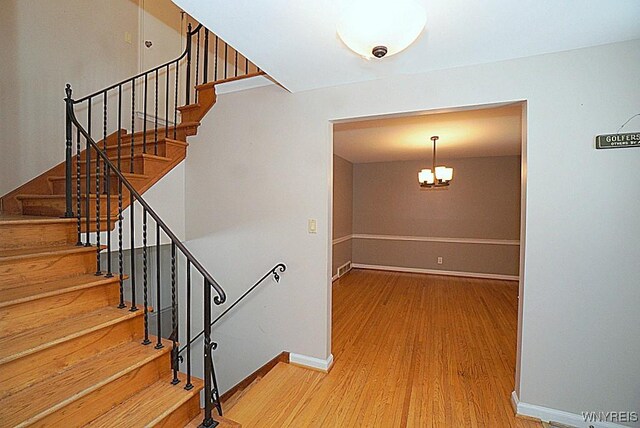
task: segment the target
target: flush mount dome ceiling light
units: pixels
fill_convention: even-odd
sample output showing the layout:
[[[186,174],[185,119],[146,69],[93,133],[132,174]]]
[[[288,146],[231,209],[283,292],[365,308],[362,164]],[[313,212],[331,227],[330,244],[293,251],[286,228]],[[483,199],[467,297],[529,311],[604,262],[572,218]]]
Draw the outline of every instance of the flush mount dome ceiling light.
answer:
[[[344,4],[337,29],[338,35],[350,49],[366,58],[391,56],[405,49],[416,40],[423,30],[426,22],[426,14],[423,6],[420,2],[413,0],[343,0]]]

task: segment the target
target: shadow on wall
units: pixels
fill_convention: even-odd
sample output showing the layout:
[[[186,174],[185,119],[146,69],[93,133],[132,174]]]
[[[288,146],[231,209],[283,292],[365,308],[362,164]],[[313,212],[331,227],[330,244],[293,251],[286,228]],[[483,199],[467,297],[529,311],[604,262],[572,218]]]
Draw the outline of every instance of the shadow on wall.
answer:
[[[153,309],[149,314],[149,332],[153,335],[157,335],[157,317],[160,316],[161,337],[169,338],[172,330],[172,321],[171,300],[172,296],[171,283],[171,245],[160,245],[160,252],[161,267],[160,272],[160,300],[157,295],[157,250],[154,246],[147,249],[147,306]],[[141,311],[144,307],[144,253],[142,248],[136,248],[134,252],[136,305]],[[130,276],[123,283],[124,299],[128,306],[132,300],[132,292],[131,257],[131,250],[123,250],[123,271]],[[176,289],[184,286],[184,263],[179,258],[177,262]],[[116,276],[119,271],[119,255],[117,251],[111,252],[112,271]],[[108,254],[103,252],[101,263],[103,271],[107,272]]]
[[[24,163],[19,163],[24,155],[24,146],[19,143],[17,130],[21,127],[19,111],[19,86],[15,84],[19,77],[19,63],[18,59],[20,50],[19,39],[19,32],[17,21],[16,1],[3,1],[0,16],[0,27],[2,31],[2,42],[0,46],[0,95],[0,135],[2,135],[0,148],[2,155],[0,159],[0,195],[11,189],[6,187],[10,182],[11,169],[8,165],[14,165],[21,175]]]

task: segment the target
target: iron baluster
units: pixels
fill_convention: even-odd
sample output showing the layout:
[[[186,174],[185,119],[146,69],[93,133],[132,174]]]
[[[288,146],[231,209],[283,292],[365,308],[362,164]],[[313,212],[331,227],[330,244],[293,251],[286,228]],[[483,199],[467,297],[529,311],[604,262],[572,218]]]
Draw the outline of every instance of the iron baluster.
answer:
[[[172,346],[173,378],[171,383],[175,385],[180,382],[178,375],[178,349],[177,345],[178,337],[177,303],[176,286],[176,248],[175,243],[172,242],[171,247],[171,289],[172,309],[171,307],[172,315],[172,332],[171,336],[172,342]]]
[[[147,245],[147,210],[143,206],[143,288],[144,332],[144,339],[142,343],[143,345],[147,345],[151,343],[149,339],[148,307],[148,267],[147,254],[148,250]]]
[[[211,289],[206,277],[204,280],[204,324],[203,328],[204,340],[204,359],[203,363],[204,367],[204,384],[205,400],[204,417],[202,425],[205,427],[211,427],[216,425],[216,423],[212,417],[212,404],[211,393],[212,389],[211,380],[211,370],[210,363],[212,343],[211,342]]]
[[[191,29],[191,25],[189,22],[187,29],[188,29],[187,33],[186,56],[187,57],[186,64],[186,85],[185,102],[186,106],[190,104],[190,94],[191,90],[190,86],[191,74],[191,44],[192,36]]]
[[[133,312],[137,311],[138,309],[136,305],[136,287],[135,260],[135,198],[133,192],[130,191],[130,260],[130,275],[131,297],[131,304],[130,311]]]
[[[235,52],[234,69],[234,77],[237,77],[238,75],[238,52],[235,48],[234,50]]]
[[[135,140],[134,136],[135,132],[135,77],[132,81],[132,90],[131,113],[131,127],[130,150],[130,159],[131,157],[130,166],[130,173],[134,173],[134,168],[135,146]]]
[[[186,325],[187,345],[186,366],[187,376],[186,381],[185,390],[189,390],[193,388],[193,384],[191,382],[191,263],[187,258],[186,269],[186,299],[187,303],[186,314]]]
[[[65,202],[66,208],[64,217],[70,218],[74,217],[72,205],[72,153],[72,124],[71,119],[67,114],[66,119],[65,154]],[[67,84],[65,90],[66,96],[65,103],[68,107],[72,102],[71,95],[72,97],[72,90],[70,84]]]
[[[208,67],[209,45],[209,30],[205,28],[204,43],[204,52],[203,73],[203,83],[207,83],[208,81]]]
[[[109,165],[105,164],[105,181],[104,185],[107,198],[106,201],[107,209],[106,207],[107,214],[106,225],[107,253],[106,251],[107,263],[107,270],[106,277],[113,277],[112,268],[111,241],[111,185],[110,181],[111,177],[111,171]],[[107,145],[107,127],[108,123],[107,116],[107,94],[106,90],[103,94],[103,137],[105,152],[108,156]]]
[[[249,62],[247,58],[245,56],[245,75],[248,74],[249,74]]]
[[[158,132],[158,78],[159,78],[158,74],[158,70],[156,70],[155,73],[155,108],[154,131],[154,155],[157,155],[158,151],[157,152]]]
[[[118,179],[118,260],[119,282],[120,301],[118,307],[121,309],[126,307],[124,300],[124,285],[123,240],[123,216],[122,185],[122,179]],[[117,122],[118,126],[117,151],[117,172],[122,173],[121,162],[122,130],[122,86],[118,85],[118,115]]]
[[[95,213],[96,217],[96,270],[95,275],[98,276],[102,275],[101,264],[101,228],[100,223],[101,217],[101,185],[100,181],[102,180],[101,174],[100,163],[99,148],[96,146],[96,161],[95,182],[96,190],[95,195],[96,203],[95,201],[96,211]],[[90,116],[88,133],[91,135],[91,114]]]
[[[160,225],[157,221],[156,226],[156,303],[157,339],[157,343],[155,346],[156,349],[160,349],[164,347],[161,340],[161,321],[160,317],[161,305],[161,272],[160,243],[161,238],[160,231]]]
[[[90,236],[90,210],[91,178],[91,154],[92,148],[89,144],[89,139],[85,137],[85,183],[85,226],[86,230],[85,243],[85,247],[91,247]],[[89,101],[87,110],[89,115],[91,110],[91,104]]]
[[[214,60],[214,81],[217,81],[218,73],[218,51],[219,39],[217,35],[215,37]]]
[[[80,131],[77,127],[76,144],[76,208],[77,230],[77,239],[76,246],[82,246],[83,244],[81,238],[82,238],[81,221],[81,167],[80,163],[81,145],[81,135]]]
[[[213,359],[213,354],[214,353],[210,352],[210,368],[212,387],[211,395],[211,399],[216,408],[218,412],[219,416],[223,416],[223,413],[220,401],[219,392],[215,371]],[[212,344],[212,350],[216,350],[217,345],[214,341]]]
[[[228,45],[226,42],[222,42],[224,43],[224,79],[227,79],[228,65]]]
[[[174,141],[177,137],[177,117],[178,107],[178,86],[179,72],[179,68],[178,63],[176,63],[175,72],[175,81],[174,104],[174,112],[173,135]]]
[[[146,143],[147,133],[147,109],[148,87],[148,74],[144,74],[144,90],[143,113],[143,153],[147,153]]]
[[[200,32],[198,29],[197,33],[196,42],[196,51],[195,72],[195,85],[196,87],[199,83],[199,69],[200,47]],[[195,91],[195,102],[199,101],[198,100],[198,93],[199,92]]]
[[[169,65],[167,65],[165,77],[165,83],[166,87],[165,92],[165,141],[168,137],[169,127],[169,76],[170,72]],[[166,140],[165,142],[165,149],[166,147]]]

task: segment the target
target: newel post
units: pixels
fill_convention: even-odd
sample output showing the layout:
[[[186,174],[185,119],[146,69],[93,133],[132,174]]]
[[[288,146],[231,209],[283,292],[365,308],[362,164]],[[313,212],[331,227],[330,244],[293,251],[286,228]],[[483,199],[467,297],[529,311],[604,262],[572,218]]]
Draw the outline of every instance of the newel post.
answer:
[[[64,217],[70,218],[74,216],[72,206],[72,129],[72,124],[70,114],[70,110],[72,107],[72,92],[71,85],[67,83],[65,89],[66,95],[65,102],[66,112],[65,110],[66,124],[66,136],[65,159],[65,186],[66,208]]]

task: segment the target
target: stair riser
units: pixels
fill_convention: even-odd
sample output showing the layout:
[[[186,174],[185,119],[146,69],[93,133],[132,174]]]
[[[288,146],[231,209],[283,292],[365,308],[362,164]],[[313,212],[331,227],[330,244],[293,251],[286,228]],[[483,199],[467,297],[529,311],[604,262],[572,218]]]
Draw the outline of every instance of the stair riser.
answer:
[[[52,179],[51,182],[52,193],[58,195],[64,195],[66,191],[66,183],[64,179]],[[142,187],[146,183],[147,179],[135,178],[128,178],[128,181],[137,189]],[[117,190],[119,179],[112,176],[110,183],[110,189],[113,195]],[[80,182],[81,196],[86,193],[87,186],[86,177],[82,176]],[[95,194],[96,188],[96,182],[94,174],[92,175],[89,184],[90,192]],[[77,195],[77,185],[75,175],[72,179],[72,194]],[[106,181],[103,177],[100,181],[100,188],[103,193],[107,187],[105,187]]]
[[[36,198],[32,199],[28,197],[21,199],[22,207],[22,213],[26,215],[61,217],[64,216],[66,209],[66,202],[64,197],[40,198]],[[111,200],[110,210],[112,218],[115,218],[118,212],[118,201],[113,194]],[[89,204],[89,216],[95,218],[97,212],[96,199],[92,197]],[[106,216],[107,210],[107,200],[105,196],[100,197],[100,216]],[[80,211],[82,216],[86,216],[86,199],[82,196],[80,206]],[[76,197],[72,198],[72,207],[75,211],[76,205]],[[128,206],[128,198],[123,199],[124,206]]]
[[[174,137],[173,129],[169,128],[169,132],[167,137],[165,137],[164,129],[158,129],[157,137],[159,144],[162,139],[167,138],[182,141],[186,141],[187,135],[195,135],[193,134],[187,134],[182,128],[178,128]],[[155,132],[152,128],[148,128],[146,135],[147,153],[153,153],[153,146],[155,139]],[[133,138],[134,146],[143,145],[143,133],[136,133]],[[128,135],[122,138],[122,144],[129,144],[131,140],[131,135]],[[117,144],[116,140],[113,144]]]
[[[16,223],[0,225],[0,250],[28,248],[45,248],[51,246],[58,246],[68,244],[76,243],[75,227],[73,223],[45,224]]]
[[[143,317],[135,317],[81,336],[46,349],[0,365],[0,369],[4,374],[2,381],[2,391],[5,395],[25,388],[53,373],[58,372],[79,361],[88,358],[106,350],[137,338],[142,342],[143,322]]]
[[[150,157],[144,158],[139,157],[133,159],[133,173],[145,175],[151,177],[155,176],[155,174],[167,167],[167,161],[162,159],[148,158]],[[131,172],[131,159],[128,157],[121,160],[121,171]],[[95,161],[92,159],[91,166],[91,170],[95,172]],[[81,167],[84,168],[85,162],[81,160]],[[101,162],[101,171],[103,171],[103,166]],[[185,155],[186,157],[186,150],[184,150]],[[73,167],[75,169],[75,163]]]
[[[31,328],[38,322],[37,315],[46,311],[47,322],[52,323],[67,318],[71,314],[81,314],[105,306],[116,306],[119,301],[119,292],[118,281],[110,283],[35,300],[0,308],[0,332],[4,335],[14,334]]]
[[[157,144],[157,154],[156,151],[156,145],[153,136],[147,138],[146,145],[146,152],[144,150],[144,145],[141,138],[139,142],[137,138],[134,141],[134,154],[146,153],[161,156],[165,156],[167,152],[164,140],[160,140],[160,138],[164,138],[164,134],[158,136],[159,140]],[[128,139],[121,148],[121,161],[131,157],[131,149]],[[107,154],[109,158],[115,165],[118,157],[118,152],[117,147],[107,147]],[[82,151],[80,157],[83,162],[86,157],[86,152]],[[91,155],[92,159],[95,159],[96,154],[92,151]]]
[[[39,420],[38,424],[49,426],[79,427],[84,425],[159,379],[161,375],[170,371],[170,353],[159,354],[159,357],[123,376],[118,378],[64,407]]]
[[[152,426],[159,428],[166,428],[183,427],[193,419],[200,413],[200,393],[192,397],[172,412],[166,417]]]
[[[55,254],[37,257],[6,261],[0,264],[0,290],[11,287],[22,282],[42,282],[85,273],[95,272],[96,266],[96,250],[83,252],[66,254]]]

